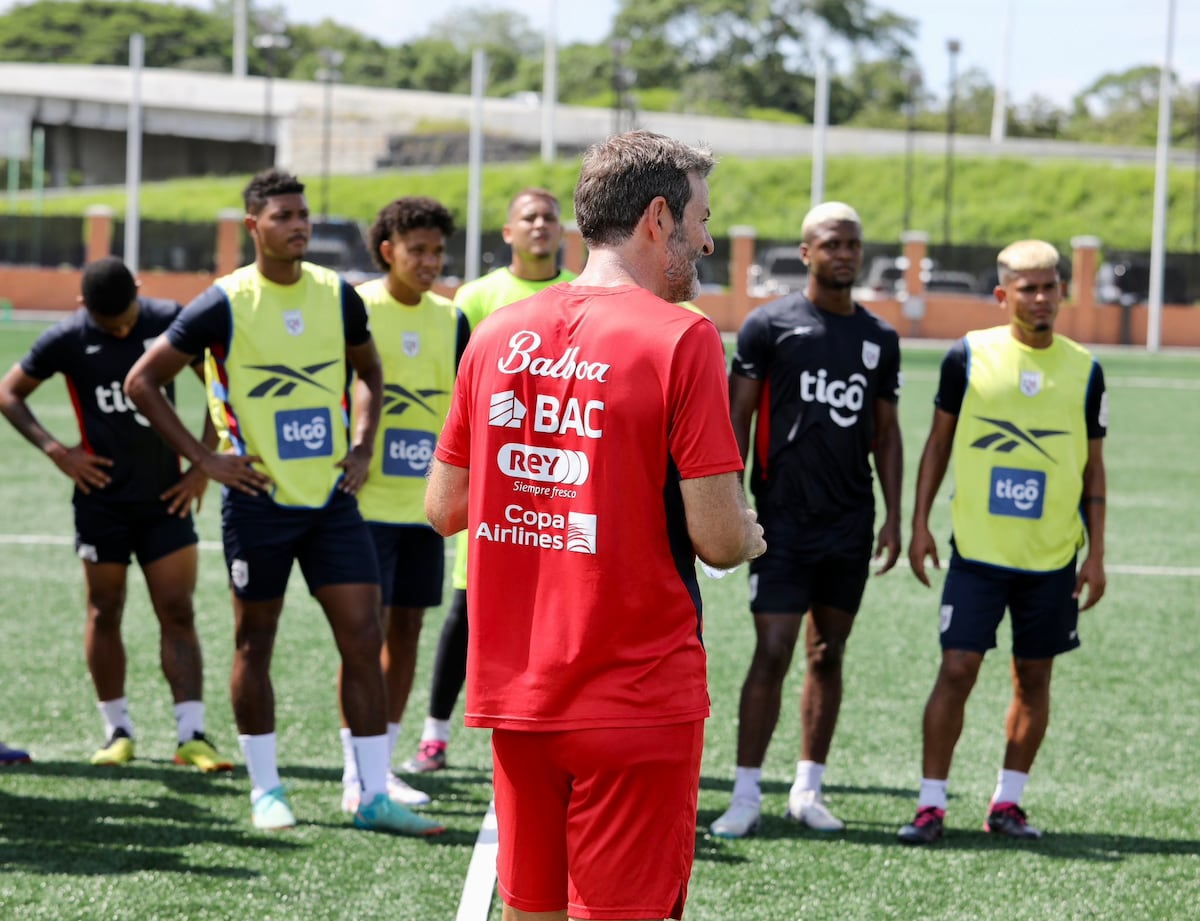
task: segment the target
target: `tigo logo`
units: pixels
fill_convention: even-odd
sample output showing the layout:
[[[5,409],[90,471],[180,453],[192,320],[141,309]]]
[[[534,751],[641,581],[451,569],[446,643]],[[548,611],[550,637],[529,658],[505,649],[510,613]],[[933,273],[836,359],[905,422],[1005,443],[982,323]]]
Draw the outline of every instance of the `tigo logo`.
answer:
[[[384,454],[382,460],[382,470],[385,475],[393,476],[422,477],[426,475],[435,445],[435,438],[431,433],[402,429],[387,429],[384,434]]]
[[[516,398],[514,390],[510,390],[492,394],[490,399],[489,416],[489,425],[499,427],[519,428],[527,413],[526,407]]]
[[[325,408],[279,411],[275,417],[276,421],[278,452],[282,460],[298,459],[333,455],[332,429],[329,410]]]
[[[591,470],[588,459],[583,451],[535,447],[522,444],[508,443],[501,448],[497,458],[499,469],[512,478],[573,485],[585,483]]]
[[[1041,519],[1043,510],[1046,476],[1044,472],[1000,467],[992,469],[989,513],[996,515],[1033,519]]]

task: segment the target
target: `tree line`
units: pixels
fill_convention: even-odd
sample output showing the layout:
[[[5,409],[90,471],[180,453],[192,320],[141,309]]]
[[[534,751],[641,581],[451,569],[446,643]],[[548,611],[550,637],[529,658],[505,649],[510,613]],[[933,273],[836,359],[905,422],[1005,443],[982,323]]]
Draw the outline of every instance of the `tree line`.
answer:
[[[558,49],[558,98],[566,104],[803,121],[811,120],[819,58],[836,51],[842,64],[831,74],[829,123],[864,128],[946,130],[947,102],[921,72],[911,49],[917,23],[866,0],[621,0],[611,33],[592,43],[573,42]],[[350,84],[452,93],[469,93],[472,50],[482,47],[489,59],[489,95],[541,92],[543,38],[520,13],[487,7],[446,15],[412,41],[391,45],[328,18],[314,25],[287,22],[284,7],[251,2],[250,36],[273,30],[287,37],[286,48],[247,48],[249,73],[304,80],[317,79],[325,48],[342,53],[339,80]],[[145,66],[228,73],[232,66],[233,18],[231,0],[214,0],[211,9],[142,0],[35,0],[0,14],[0,61],[125,66],[130,33],[145,35]],[[1007,107],[1008,135],[1121,144],[1155,143],[1160,67],[1148,65],[1099,76],[1065,107],[1038,95]],[[995,89],[984,71],[972,67],[956,78],[954,113],[957,131],[986,135],[990,130]],[[1200,87],[1174,80],[1172,140],[1176,145],[1200,144]]]

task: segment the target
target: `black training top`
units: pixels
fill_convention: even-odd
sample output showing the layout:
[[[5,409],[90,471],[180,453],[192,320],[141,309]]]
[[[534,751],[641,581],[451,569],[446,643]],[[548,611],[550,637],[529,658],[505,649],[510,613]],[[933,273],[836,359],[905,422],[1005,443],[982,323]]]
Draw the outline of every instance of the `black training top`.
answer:
[[[739,332],[731,373],[764,382],[754,436],[751,487],[759,506],[785,509],[798,518],[834,519],[845,512],[874,508],[872,474],[868,457],[873,446],[875,401],[898,402],[901,383],[899,337],[891,326],[858,304],[845,316],[821,310],[799,292],[752,310]]]
[[[181,477],[179,458],[123,393],[123,383],[128,371],[160,334],[164,333],[182,308],[178,303],[168,300],[138,297],[139,316],[128,336],[119,339],[98,328],[84,307],[43,333],[19,363],[28,376],[44,381],[59,372],[64,375],[82,437],[83,447],[90,453],[112,459],[110,484],[85,496],[76,489],[76,502],[90,497],[124,501],[154,501]],[[167,399],[174,401],[173,384],[165,388]]]

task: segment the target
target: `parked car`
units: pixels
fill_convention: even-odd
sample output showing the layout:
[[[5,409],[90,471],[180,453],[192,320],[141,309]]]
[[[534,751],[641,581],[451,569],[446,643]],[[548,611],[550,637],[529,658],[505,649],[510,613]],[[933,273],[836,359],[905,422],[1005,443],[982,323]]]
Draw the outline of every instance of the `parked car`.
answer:
[[[1096,298],[1099,303],[1143,303],[1149,299],[1150,275],[1149,261],[1144,260],[1118,260],[1110,262],[1102,262],[1097,270]],[[1189,303],[1186,280],[1182,273],[1168,264],[1164,268],[1163,303],[1183,304]]]
[[[925,287],[928,292],[967,294],[974,295],[978,293],[978,281],[974,275],[969,272],[952,270],[931,269],[928,273],[928,277],[925,282]]]
[[[871,300],[893,298],[903,286],[904,275],[907,269],[907,259],[903,257],[878,256],[872,259],[860,285],[856,287],[854,294],[856,300]]]
[[[312,233],[305,259],[309,261],[337,271],[347,282],[356,285],[382,274],[373,263],[362,227],[355,221],[333,218],[313,221]]]
[[[807,282],[808,269],[799,255],[799,245],[771,247],[765,250],[759,262],[750,267],[750,294],[755,297],[775,297],[795,291],[803,290]]]

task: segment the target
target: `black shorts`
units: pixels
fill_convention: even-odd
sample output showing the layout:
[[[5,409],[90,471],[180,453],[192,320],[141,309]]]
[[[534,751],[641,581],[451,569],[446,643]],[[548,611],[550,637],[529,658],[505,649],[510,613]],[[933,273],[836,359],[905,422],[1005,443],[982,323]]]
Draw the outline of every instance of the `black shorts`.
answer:
[[[226,561],[233,590],[238,597],[252,602],[280,598],[285,592],[293,561],[298,562],[310,592],[331,584],[379,583],[379,573],[369,531],[359,512],[356,498],[336,490],[325,507],[318,508],[281,507],[262,494],[253,496],[225,488],[222,500],[222,531]]]
[[[113,502],[93,497],[81,497],[75,501],[75,547],[77,555],[85,562],[129,564],[135,554],[140,566],[144,567],[184,547],[196,544],[198,539],[191,514],[181,518],[168,513],[167,504],[159,500],[136,502]]]
[[[369,528],[381,577],[382,605],[390,607],[429,608],[441,605],[445,570],[445,551],[443,538],[428,526],[369,523]]]
[[[1007,606],[1011,616],[1013,657],[1025,659],[1047,659],[1078,647],[1078,599],[1072,598],[1076,577],[1075,559],[1060,570],[1042,573],[1013,570],[967,561],[953,551],[944,587],[940,615],[940,641],[943,649],[974,651],[983,654],[997,646],[997,630]]]
[[[815,604],[832,607],[853,615],[859,610],[869,572],[874,512],[872,508],[841,522],[832,530],[813,522],[804,522],[785,514],[767,514],[762,519],[767,550],[763,555],[750,563],[750,608],[753,613],[788,613],[802,615]],[[827,535],[830,541],[822,546],[822,534]]]

